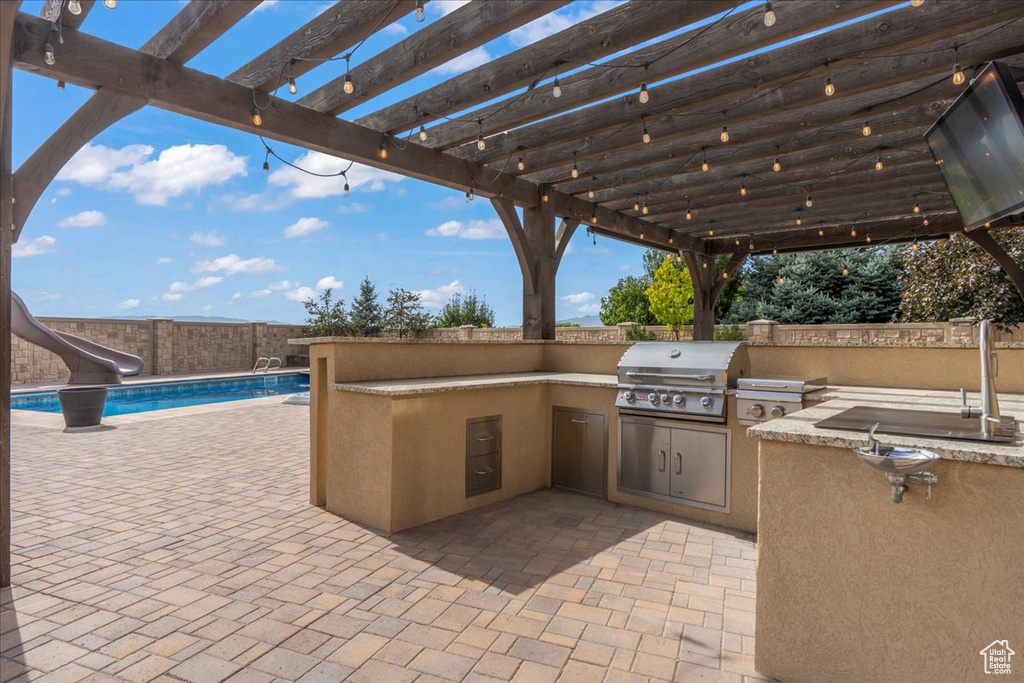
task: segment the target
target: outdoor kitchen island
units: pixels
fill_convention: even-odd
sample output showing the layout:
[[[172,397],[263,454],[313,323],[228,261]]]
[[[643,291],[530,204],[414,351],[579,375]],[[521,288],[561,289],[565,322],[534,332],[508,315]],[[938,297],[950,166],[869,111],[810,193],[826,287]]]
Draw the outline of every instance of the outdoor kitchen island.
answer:
[[[891,488],[883,473],[861,462],[852,449],[868,446],[864,432],[821,429],[814,424],[856,406],[959,412],[961,400],[956,392],[831,386],[822,397],[825,402],[748,430],[760,442],[756,641],[755,666],[760,673],[785,681],[854,681],[877,680],[924,681],[985,679],[982,650],[998,639],[1019,652],[1024,642],[1024,592],[1021,587],[1024,547],[1024,454],[1020,432],[1013,443],[1001,444],[876,434],[883,447],[897,445],[927,449],[942,456],[930,469],[938,478],[927,501],[924,485],[910,483],[901,503],[894,504]],[[1024,419],[1024,394],[1000,394],[1001,413]]]

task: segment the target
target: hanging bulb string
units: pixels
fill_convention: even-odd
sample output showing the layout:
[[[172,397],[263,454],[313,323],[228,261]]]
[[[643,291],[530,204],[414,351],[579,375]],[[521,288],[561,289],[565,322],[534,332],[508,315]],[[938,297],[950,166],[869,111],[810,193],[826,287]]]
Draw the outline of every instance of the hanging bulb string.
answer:
[[[332,173],[319,173],[305,169],[287,160],[276,153],[269,145],[263,136],[256,135],[264,146],[266,154],[274,158],[289,167],[308,175],[322,178],[345,177],[347,181],[347,172],[351,170],[355,162],[351,160],[346,168],[338,172]]]

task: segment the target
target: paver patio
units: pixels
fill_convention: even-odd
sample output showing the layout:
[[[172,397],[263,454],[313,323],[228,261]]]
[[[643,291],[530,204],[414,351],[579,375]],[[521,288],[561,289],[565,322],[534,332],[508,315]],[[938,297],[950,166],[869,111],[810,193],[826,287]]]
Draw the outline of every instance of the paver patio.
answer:
[[[389,536],[348,522],[308,504],[308,410],[263,402],[172,418],[125,423],[110,431],[74,435],[15,422],[13,454],[14,588],[3,591],[2,681],[189,681],[193,683],[291,681],[530,681],[762,680],[752,669],[755,545],[750,538],[700,527],[668,516],[549,489]]]

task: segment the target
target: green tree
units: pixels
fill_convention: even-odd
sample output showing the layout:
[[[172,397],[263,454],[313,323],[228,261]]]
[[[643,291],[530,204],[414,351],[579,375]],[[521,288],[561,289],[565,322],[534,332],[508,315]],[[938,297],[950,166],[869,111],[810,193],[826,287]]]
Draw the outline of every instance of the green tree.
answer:
[[[745,322],[757,319],[770,319],[783,324],[863,323],[886,322],[892,319],[900,300],[898,281],[901,268],[898,250],[890,246],[859,249],[835,250],[755,257],[745,269],[742,300],[735,304],[729,316],[732,322]]]
[[[344,301],[340,298],[336,301],[332,300],[332,290],[328,288],[322,292],[319,299],[311,298],[303,302],[308,315],[304,329],[304,335],[312,337],[337,336],[346,336],[349,332],[349,323],[344,306]]]
[[[464,297],[458,293],[454,294],[443,306],[440,313],[432,321],[432,326],[438,328],[451,328],[469,325],[481,328],[494,327],[494,311],[486,302],[485,298],[477,296],[475,292],[471,291]]]
[[[650,304],[650,310],[659,322],[668,326],[678,340],[681,327],[693,322],[693,299],[694,293],[692,281],[688,269],[679,269],[671,257],[666,256],[655,272],[651,284],[646,291]]]
[[[991,257],[967,237],[956,235],[949,239],[921,245],[920,249],[904,248],[901,253],[904,271],[900,279],[901,297],[898,319],[909,322],[928,321],[947,321],[955,317],[988,318],[1002,326],[1024,323],[1024,299],[1006,274]],[[1005,228],[993,231],[992,235],[1017,263],[1024,263],[1024,228]]]
[[[643,325],[653,325],[657,323],[649,308],[650,304],[646,292],[652,281],[646,276],[634,276],[630,275],[621,279],[612,287],[607,296],[602,298],[601,303],[600,318],[603,325],[612,326],[624,322],[633,322]]]
[[[398,333],[399,338],[403,338],[407,332],[418,331],[426,328],[430,320],[430,314],[424,311],[422,306],[419,302],[420,294],[399,288],[390,290],[385,311],[383,317],[385,330]]]
[[[349,315],[352,334],[364,337],[378,336],[383,331],[383,308],[379,301],[375,288],[367,276],[360,284],[359,294],[352,302]]]

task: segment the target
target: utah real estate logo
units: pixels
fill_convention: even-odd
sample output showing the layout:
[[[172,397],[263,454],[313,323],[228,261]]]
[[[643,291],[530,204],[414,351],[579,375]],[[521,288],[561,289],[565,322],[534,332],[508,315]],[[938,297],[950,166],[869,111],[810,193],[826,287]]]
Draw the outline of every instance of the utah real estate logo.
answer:
[[[1011,674],[1011,667],[1010,658],[1016,653],[1008,647],[1008,640],[995,640],[979,652],[984,657],[984,674]]]

